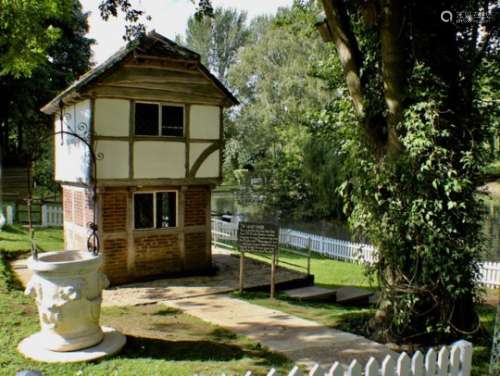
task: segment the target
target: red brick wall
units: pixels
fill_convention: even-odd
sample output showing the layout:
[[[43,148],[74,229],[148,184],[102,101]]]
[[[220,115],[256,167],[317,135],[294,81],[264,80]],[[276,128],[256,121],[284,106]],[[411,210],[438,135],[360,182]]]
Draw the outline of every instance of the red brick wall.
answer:
[[[164,234],[159,233],[143,235],[136,234],[134,238],[135,252],[135,263],[136,275],[156,275],[164,273],[173,273],[181,271],[181,260],[178,237],[178,234]]]
[[[88,237],[86,231],[88,222],[93,221],[93,206],[91,192],[87,190],[82,190],[82,188],[74,187],[65,185],[67,186],[63,186],[63,211],[65,224],[73,224],[65,227],[65,248],[77,250],[87,250],[87,239]]]
[[[85,194],[83,206],[84,206],[84,216],[85,225],[86,225],[90,222],[94,222],[94,202],[93,193],[90,191]],[[98,221],[97,215],[95,219],[97,225]]]
[[[198,233],[186,233],[184,237],[185,257],[185,268],[192,271],[208,269],[210,266],[210,259],[207,255],[207,247],[206,238],[207,234],[203,232]]]
[[[210,189],[207,187],[202,187],[193,187],[189,189],[185,192],[185,216],[184,220],[185,226],[203,225],[206,224],[207,214],[208,209],[209,211]]]
[[[74,193],[73,191],[74,213],[74,221],[78,226],[82,226],[82,227],[86,225],[84,221],[84,193],[80,191],[75,191]]]
[[[105,273],[112,284],[123,283],[129,281],[131,276],[128,274],[127,267],[128,244],[127,239],[121,238],[116,239],[105,239],[103,243],[102,251],[103,257],[103,272]]]
[[[64,221],[72,222],[72,215],[73,211],[72,207],[73,197],[73,193],[70,189],[66,188],[63,188],[63,209]]]
[[[64,220],[67,222],[71,222],[79,226],[86,227],[89,222],[93,221],[93,214],[94,206],[91,191],[84,191],[78,188],[67,187],[63,187],[63,204]]]
[[[106,191],[102,193],[102,204],[103,232],[126,231],[127,227],[128,195],[127,191]]]

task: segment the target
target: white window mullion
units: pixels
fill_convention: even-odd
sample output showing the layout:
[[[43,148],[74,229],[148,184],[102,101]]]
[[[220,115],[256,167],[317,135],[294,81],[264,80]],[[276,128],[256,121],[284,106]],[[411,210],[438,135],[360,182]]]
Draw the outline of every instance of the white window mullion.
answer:
[[[153,228],[157,229],[156,218],[157,218],[156,213],[156,196],[156,192],[154,192],[153,195]]]
[[[162,107],[159,103],[158,107],[159,109],[159,114],[158,131],[158,135],[161,136],[162,136],[162,131],[161,133],[162,127]]]

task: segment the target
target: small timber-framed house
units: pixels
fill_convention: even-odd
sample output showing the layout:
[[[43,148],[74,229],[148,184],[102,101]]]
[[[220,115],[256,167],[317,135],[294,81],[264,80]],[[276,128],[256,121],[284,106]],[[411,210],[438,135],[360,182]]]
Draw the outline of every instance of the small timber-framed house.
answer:
[[[44,113],[53,114],[55,132],[63,130],[76,133],[90,143],[97,158],[95,177],[89,151],[76,137],[56,135],[54,139],[55,180],[63,186],[64,234],[66,249],[85,249],[89,230],[87,224],[93,220],[94,206],[89,184],[94,180],[97,186],[97,226],[104,260],[103,269],[113,284],[122,283],[167,275],[198,274],[211,270],[211,234],[210,207],[211,191],[222,179],[223,109],[238,104],[234,96],[201,64],[199,55],[152,31],[120,50],[103,63],[83,76],[41,109]]]

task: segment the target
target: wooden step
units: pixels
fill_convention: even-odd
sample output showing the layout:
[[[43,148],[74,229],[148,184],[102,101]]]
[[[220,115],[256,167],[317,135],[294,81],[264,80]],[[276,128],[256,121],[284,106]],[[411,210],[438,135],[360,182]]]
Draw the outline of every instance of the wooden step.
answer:
[[[320,287],[316,286],[309,286],[305,287],[287,290],[283,291],[289,298],[296,299],[302,301],[323,300],[335,300],[335,294],[336,294],[335,290]]]
[[[370,298],[373,294],[373,292],[369,290],[350,286],[345,287],[341,287],[336,290],[336,299],[337,303],[343,304],[360,303],[368,303]]]

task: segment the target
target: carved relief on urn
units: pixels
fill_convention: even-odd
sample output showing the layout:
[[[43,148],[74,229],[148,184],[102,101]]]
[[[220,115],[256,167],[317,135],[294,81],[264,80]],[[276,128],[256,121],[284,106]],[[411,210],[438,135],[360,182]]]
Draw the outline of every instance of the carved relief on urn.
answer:
[[[41,253],[37,260],[30,258],[28,262],[29,268],[33,270],[34,274],[25,291],[29,295],[35,297],[38,308],[44,347],[53,351],[71,351],[92,346],[100,342],[103,338],[103,333],[99,324],[102,290],[107,287],[109,283],[106,277],[99,269],[102,262],[102,256],[86,252],[74,251]]]

